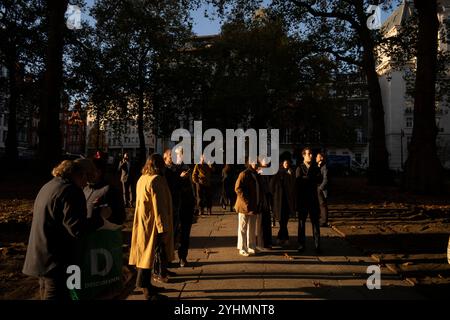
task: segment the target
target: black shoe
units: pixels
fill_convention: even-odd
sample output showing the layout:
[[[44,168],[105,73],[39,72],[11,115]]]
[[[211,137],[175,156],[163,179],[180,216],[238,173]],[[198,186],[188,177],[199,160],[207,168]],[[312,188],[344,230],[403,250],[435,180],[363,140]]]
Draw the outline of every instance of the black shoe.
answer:
[[[180,259],[180,266],[181,268],[186,267],[187,263],[186,259]]]
[[[146,294],[144,292],[144,296],[145,300],[150,301],[163,301],[168,300],[168,297],[157,293],[152,293],[150,292]]]
[[[153,285],[149,288],[143,288],[143,292],[145,300],[152,300],[156,297],[154,296],[162,296],[158,294],[161,292],[165,289],[160,287],[154,286]]]
[[[305,248],[305,246],[303,245],[299,245],[298,250],[299,254],[300,253],[304,252]]]
[[[159,275],[153,274],[153,276],[152,277],[155,282],[163,283],[167,283],[169,282],[169,278],[167,276],[163,277]]]
[[[167,276],[174,277],[178,275],[174,272],[169,270],[166,271]]]
[[[147,289],[150,294],[154,294],[159,293],[164,291],[165,289],[164,287],[154,286],[156,285],[152,285],[148,288],[144,288],[143,291],[144,289],[144,296]]]

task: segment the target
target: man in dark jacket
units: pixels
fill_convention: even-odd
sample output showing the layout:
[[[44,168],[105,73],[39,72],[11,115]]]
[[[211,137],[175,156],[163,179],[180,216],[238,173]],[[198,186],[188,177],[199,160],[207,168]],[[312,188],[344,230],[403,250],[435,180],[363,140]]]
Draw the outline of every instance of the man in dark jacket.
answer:
[[[190,243],[190,236],[194,214],[195,206],[196,202],[191,178],[192,169],[188,165],[184,163],[184,154],[183,149],[180,148],[176,150],[177,158],[175,171],[179,180],[180,198],[179,218],[180,236],[180,245],[178,249],[178,254],[180,267],[185,267],[187,264],[187,259]]]
[[[23,273],[32,276],[40,277],[40,284],[41,300],[66,300],[70,299],[69,291],[66,284],[67,275],[66,271],[69,265],[77,265],[79,261],[75,253],[77,241],[81,236],[102,226],[104,221],[99,217],[87,218],[86,201],[82,189],[86,184],[93,165],[89,160],[83,159],[79,160],[66,160],[53,169],[52,174],[54,178],[42,187],[37,196],[34,204],[32,225],[23,269]]]
[[[316,162],[320,170],[318,180],[318,198],[320,210],[320,224],[324,227],[328,225],[328,210],[327,203],[328,181],[328,172],[325,160],[324,153],[319,152],[316,157]]]
[[[132,190],[132,170],[131,163],[129,159],[128,153],[124,153],[123,158],[120,162],[119,164],[119,168],[118,168],[121,174],[121,178],[120,178],[122,185],[123,195],[123,199],[126,207],[128,208],[132,206],[132,201],[133,197]]]
[[[87,216],[90,218],[95,215],[100,215],[100,212],[107,212],[109,215],[102,217],[113,223],[119,225],[124,224],[126,217],[126,213],[123,201],[119,190],[107,182],[105,177],[106,165],[106,161],[100,157],[92,160],[95,167],[94,180],[84,188],[84,192],[87,204]]]
[[[319,174],[319,170],[317,166],[312,163],[312,153],[310,148],[306,148],[302,151],[303,161],[298,167],[296,171],[296,182],[297,204],[297,210],[299,214],[298,235],[299,246],[298,251],[301,252],[305,249],[305,242],[306,238],[305,233],[306,220],[309,213],[309,215],[313,229],[313,234],[316,251],[318,254],[320,251],[320,220],[319,205],[317,193],[317,179]]]

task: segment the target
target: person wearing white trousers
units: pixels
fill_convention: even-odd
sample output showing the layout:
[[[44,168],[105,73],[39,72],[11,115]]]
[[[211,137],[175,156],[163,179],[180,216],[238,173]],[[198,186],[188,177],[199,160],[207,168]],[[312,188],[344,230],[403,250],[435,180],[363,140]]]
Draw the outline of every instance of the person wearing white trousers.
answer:
[[[239,253],[244,256],[247,256],[251,254],[255,254],[256,250],[256,233],[257,215],[247,215],[239,212],[238,217],[238,238],[237,249],[239,249]]]
[[[258,219],[260,195],[260,188],[256,168],[257,170],[257,164],[249,164],[246,170],[241,172],[236,182],[235,189],[237,196],[235,208],[238,215],[238,237],[237,248],[241,256],[248,256],[256,253],[257,243],[257,234],[261,243],[262,237],[261,219]]]

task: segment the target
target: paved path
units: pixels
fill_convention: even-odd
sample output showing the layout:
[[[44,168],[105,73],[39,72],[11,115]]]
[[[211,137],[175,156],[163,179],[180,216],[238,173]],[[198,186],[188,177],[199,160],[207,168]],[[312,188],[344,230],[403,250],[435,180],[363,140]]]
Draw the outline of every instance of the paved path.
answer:
[[[421,295],[408,283],[382,265],[381,290],[369,290],[366,285],[366,281],[369,276],[366,272],[368,266],[376,263],[369,257],[365,256],[357,249],[352,247],[339,235],[330,228],[321,228],[323,253],[319,256],[314,253],[311,235],[311,227],[309,222],[307,228],[307,250],[301,254],[296,251],[297,221],[289,221],[289,232],[291,236],[291,245],[287,248],[276,247],[272,250],[248,257],[240,256],[236,248],[237,222],[237,214],[225,213],[216,207],[212,216],[201,217],[193,227],[191,237],[191,249],[188,257],[189,265],[185,268],[172,268],[178,275],[170,279],[170,283],[164,285],[168,290],[163,293],[172,299],[237,299],[241,300],[246,299],[424,299]],[[135,290],[126,299],[131,300],[141,300],[143,296],[140,290]],[[279,228],[275,226],[272,230],[275,238]]]

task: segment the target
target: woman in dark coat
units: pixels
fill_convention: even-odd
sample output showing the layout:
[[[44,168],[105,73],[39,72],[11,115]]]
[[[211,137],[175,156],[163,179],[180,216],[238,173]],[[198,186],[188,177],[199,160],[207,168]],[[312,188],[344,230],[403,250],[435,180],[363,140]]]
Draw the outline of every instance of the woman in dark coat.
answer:
[[[262,170],[258,170],[259,177],[259,181],[261,188],[261,192],[263,196],[263,199],[261,207],[261,226],[263,245],[264,249],[272,249],[272,238],[271,215],[271,211],[273,200],[272,194],[270,188],[270,183],[273,176],[265,175],[261,174]],[[267,158],[260,161],[261,169],[266,168],[268,164]]]
[[[75,254],[78,242],[81,236],[97,229],[103,225],[103,220],[100,215],[96,215],[89,219],[87,217],[86,201],[82,188],[88,183],[88,177],[92,171],[92,163],[85,159],[78,160],[65,160],[52,170],[54,178],[42,187],[35,200],[33,211],[33,218],[26,256],[23,268],[23,274],[39,277],[40,283],[41,300],[70,300],[70,294],[66,284],[67,276],[67,267],[71,265],[80,265],[77,255]]]
[[[295,173],[291,166],[290,161],[286,160],[282,164],[282,166],[276,175],[271,180],[271,191],[273,195],[273,212],[275,219],[279,221],[280,228],[277,236],[278,242],[282,245],[286,245],[289,243],[288,224],[289,218],[295,215]]]
[[[223,209],[226,210],[226,206],[230,206],[230,211],[234,211],[232,207],[236,200],[236,194],[234,190],[236,179],[235,173],[233,168],[231,164],[226,164],[222,171],[222,187],[221,204]]]

